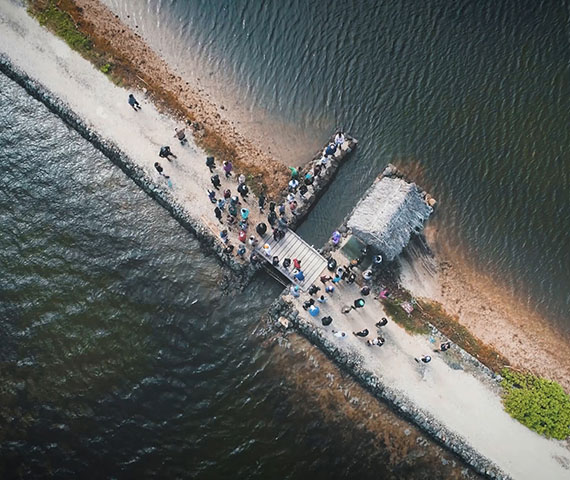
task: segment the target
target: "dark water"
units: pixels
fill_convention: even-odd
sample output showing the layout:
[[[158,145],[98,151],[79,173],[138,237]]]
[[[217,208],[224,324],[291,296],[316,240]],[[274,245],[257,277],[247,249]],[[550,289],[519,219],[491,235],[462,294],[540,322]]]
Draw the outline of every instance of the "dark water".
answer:
[[[293,334],[285,338],[269,329],[260,317],[282,288],[265,278],[256,279],[244,292],[225,296],[219,287],[229,280],[217,261],[204,255],[194,239],[94,148],[11,81],[0,74],[0,226],[0,478],[293,478],[475,478],[451,455],[441,450],[337,372],[318,351]]]
[[[324,241],[388,161],[418,172],[419,181],[441,202],[434,223],[448,247],[505,286],[516,297],[570,335],[570,242],[569,238],[570,170],[570,32],[568,0],[507,0],[500,2],[465,0],[319,2],[298,0],[253,2],[244,0],[208,1],[106,0],[188,78],[199,76],[213,87],[223,84],[252,109],[265,110],[278,119],[318,133],[323,141],[339,124],[362,141],[358,154],[349,162],[301,232],[318,245]]]

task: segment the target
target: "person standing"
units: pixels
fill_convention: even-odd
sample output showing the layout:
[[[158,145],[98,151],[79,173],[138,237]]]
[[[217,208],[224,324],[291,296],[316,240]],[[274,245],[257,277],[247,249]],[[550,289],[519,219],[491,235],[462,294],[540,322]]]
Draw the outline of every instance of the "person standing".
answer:
[[[215,215],[218,220],[220,224],[223,224],[222,217],[222,212],[218,206],[216,206],[214,210]]]
[[[340,148],[345,141],[345,137],[342,131],[340,130],[338,130],[335,136],[334,141],[335,145]]]
[[[219,190],[221,183],[219,177],[220,176],[216,174],[211,177],[211,182],[216,190]]]
[[[258,200],[258,204],[260,212],[260,213],[264,213],[264,208],[266,200],[265,194],[262,192],[259,197]]]
[[[231,174],[233,167],[232,162],[230,161],[224,161],[223,164],[223,169],[225,173],[226,178],[228,178],[233,174]]]
[[[180,141],[181,145],[184,145],[187,141],[185,133],[185,128],[180,128],[182,129],[175,128],[175,133],[174,137],[178,139]]]
[[[131,107],[136,111],[140,110],[141,108],[140,104],[139,103],[135,98],[133,94],[129,94],[128,98],[128,102]]]
[[[240,183],[237,188],[238,192],[244,201],[247,202],[247,198],[249,191],[249,190],[246,184],[244,183]]]

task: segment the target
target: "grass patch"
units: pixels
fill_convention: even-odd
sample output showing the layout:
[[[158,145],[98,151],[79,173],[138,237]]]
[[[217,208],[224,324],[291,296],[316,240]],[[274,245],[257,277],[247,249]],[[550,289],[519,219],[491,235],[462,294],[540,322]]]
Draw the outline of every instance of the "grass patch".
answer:
[[[60,9],[56,0],[49,0],[45,1],[40,1],[30,2],[28,11],[32,16],[36,18],[41,25],[47,28],[61,38],[73,49],[84,55],[89,55],[93,49],[93,44],[90,38],[79,30],[72,18],[68,13]]]
[[[393,321],[403,327],[407,331],[413,334],[429,334],[429,327],[421,317],[420,313],[415,309],[410,316],[401,307],[402,302],[397,300],[383,299],[382,302],[386,313],[390,316]]]
[[[529,428],[548,438],[564,439],[570,436],[570,398],[558,383],[527,373],[514,372],[508,369],[503,369],[502,374],[503,378],[502,385],[505,390],[503,401],[506,411],[514,418]]]
[[[431,324],[452,341],[468,352],[493,371],[500,372],[508,363],[507,359],[491,347],[485,344],[477,338],[464,326],[460,324],[457,317],[446,312],[442,305],[437,302],[427,301],[418,301],[418,307],[422,314],[423,319]]]

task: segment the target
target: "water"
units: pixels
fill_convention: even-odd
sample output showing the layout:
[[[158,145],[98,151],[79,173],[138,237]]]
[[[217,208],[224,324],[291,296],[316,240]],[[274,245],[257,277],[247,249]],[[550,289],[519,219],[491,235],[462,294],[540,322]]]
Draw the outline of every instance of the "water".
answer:
[[[569,1],[508,0],[499,3],[462,0],[451,3],[445,0],[382,2],[374,0],[351,3],[292,0],[257,2],[242,0],[208,2],[204,1],[106,0],[186,77],[214,90],[224,90],[255,116],[262,112],[294,127],[301,138],[306,130],[320,136],[319,145],[339,124],[362,141],[358,152],[340,172],[342,178],[335,182],[300,232],[317,245],[323,242],[388,161],[415,172],[423,186],[439,200],[438,214],[431,222],[441,233],[438,240],[448,249],[494,279],[520,301],[570,337],[570,253],[569,179],[570,120]]]
[[[294,334],[285,336],[271,330],[261,317],[282,288],[265,278],[256,279],[242,294],[224,295],[218,286],[229,279],[215,258],[205,256],[194,239],[93,147],[10,80],[0,74],[0,161],[4,170],[0,180],[0,389],[0,477],[5,478],[291,478],[475,478],[455,457],[440,449],[338,372],[318,350]]]

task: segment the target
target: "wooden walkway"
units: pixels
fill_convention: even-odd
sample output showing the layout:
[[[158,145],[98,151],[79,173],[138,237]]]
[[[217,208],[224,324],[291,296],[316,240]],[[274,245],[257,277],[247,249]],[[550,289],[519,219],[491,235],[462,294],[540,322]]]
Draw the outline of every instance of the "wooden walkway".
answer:
[[[327,261],[318,251],[308,244],[299,236],[291,230],[287,229],[286,233],[284,238],[277,242],[275,241],[271,232],[266,233],[263,239],[259,244],[257,250],[260,256],[272,266],[273,255],[279,257],[279,266],[274,268],[287,278],[293,283],[298,285],[305,292],[309,287],[319,279],[322,272],[326,267]],[[293,259],[299,259],[305,279],[301,282],[298,281],[293,277],[296,272],[293,265]],[[288,270],[283,267],[283,260],[288,257],[291,261],[291,265]],[[264,252],[263,245],[267,243],[271,248],[271,255],[267,256]]]

